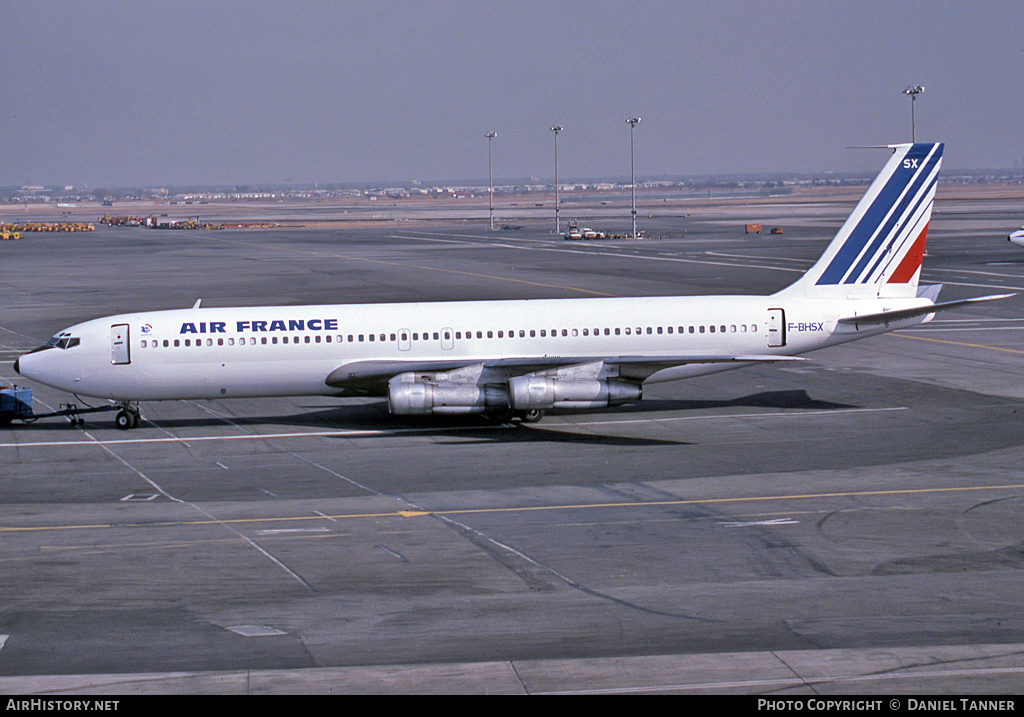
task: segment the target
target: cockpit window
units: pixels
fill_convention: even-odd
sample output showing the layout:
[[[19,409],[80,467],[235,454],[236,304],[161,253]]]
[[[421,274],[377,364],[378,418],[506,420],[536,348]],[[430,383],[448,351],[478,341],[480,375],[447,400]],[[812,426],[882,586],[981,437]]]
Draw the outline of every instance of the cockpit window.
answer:
[[[68,333],[61,333],[51,338],[42,348],[50,348],[55,347],[61,349],[65,349],[74,347],[80,345],[80,339],[71,337]]]

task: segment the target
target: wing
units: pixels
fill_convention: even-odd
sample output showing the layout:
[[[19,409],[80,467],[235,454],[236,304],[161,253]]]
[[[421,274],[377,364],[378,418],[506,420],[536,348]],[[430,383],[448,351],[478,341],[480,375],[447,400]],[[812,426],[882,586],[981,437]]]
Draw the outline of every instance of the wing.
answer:
[[[800,357],[765,355],[658,355],[654,356],[580,357],[535,357],[480,360],[389,361],[367,360],[355,361],[343,364],[329,374],[325,381],[329,387],[367,393],[385,392],[389,381],[396,376],[406,373],[446,374],[448,380],[474,383],[506,380],[512,377],[531,374],[584,375],[595,378],[616,377],[640,383],[659,371],[683,366],[716,364],[729,365],[770,362],[804,361]]]

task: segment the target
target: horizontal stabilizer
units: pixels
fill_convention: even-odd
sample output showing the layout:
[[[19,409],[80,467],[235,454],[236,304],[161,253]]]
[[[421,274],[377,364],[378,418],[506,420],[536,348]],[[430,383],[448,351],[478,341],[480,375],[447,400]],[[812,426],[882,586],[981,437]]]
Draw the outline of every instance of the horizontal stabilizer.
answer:
[[[842,324],[860,326],[868,326],[884,324],[900,320],[914,318],[968,305],[983,302],[1007,298],[1016,295],[1012,293],[1008,294],[992,295],[962,300],[934,304],[908,309],[898,310],[841,318],[837,323]]]

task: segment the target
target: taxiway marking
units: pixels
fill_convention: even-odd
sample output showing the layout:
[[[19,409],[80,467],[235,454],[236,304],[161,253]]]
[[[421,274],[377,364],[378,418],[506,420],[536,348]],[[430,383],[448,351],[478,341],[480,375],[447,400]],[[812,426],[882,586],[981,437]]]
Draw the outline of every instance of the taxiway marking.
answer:
[[[475,508],[393,511],[343,514],[258,517],[164,521],[74,524],[68,525],[0,526],[0,534],[99,529],[112,529],[187,527],[214,525],[258,525],[288,522],[322,521],[327,518],[333,521],[363,519],[399,518],[404,519],[421,517],[486,514],[545,512],[711,505],[798,501],[831,498],[854,498],[935,494],[975,493],[985,491],[1018,491],[1024,489],[1024,484],[998,484],[994,485],[879,490],[873,491],[845,491],[787,495],[771,495],[736,497],[681,499],[656,501],[616,502]]]

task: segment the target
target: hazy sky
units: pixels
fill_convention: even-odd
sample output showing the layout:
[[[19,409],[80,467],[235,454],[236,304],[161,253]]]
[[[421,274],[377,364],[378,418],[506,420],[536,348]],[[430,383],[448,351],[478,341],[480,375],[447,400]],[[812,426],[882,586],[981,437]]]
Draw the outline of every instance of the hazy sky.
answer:
[[[629,175],[629,115],[643,117],[635,132],[637,176],[874,170],[885,159],[877,152],[846,148],[910,140],[912,103],[902,92],[911,83],[927,87],[916,103],[917,138],[947,142],[945,168],[1015,168],[1024,164],[1024,4],[1021,0],[759,1],[643,1],[364,0],[360,2],[3,0],[0,6],[1,185],[52,184],[98,187],[286,182],[487,181],[487,131],[499,133],[492,146],[494,180],[554,176],[553,123],[565,127],[558,139],[559,179]]]

